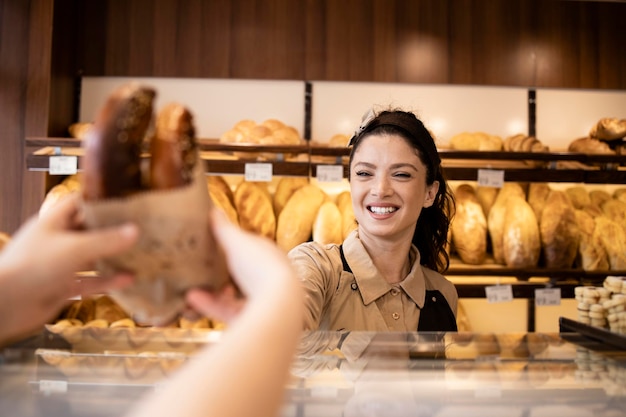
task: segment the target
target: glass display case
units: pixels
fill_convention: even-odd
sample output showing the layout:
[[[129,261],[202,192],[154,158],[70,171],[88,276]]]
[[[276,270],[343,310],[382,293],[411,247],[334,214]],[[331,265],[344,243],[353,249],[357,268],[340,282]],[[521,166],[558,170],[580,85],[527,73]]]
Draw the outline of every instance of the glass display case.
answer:
[[[491,334],[487,333],[409,333],[311,332],[304,335],[293,365],[291,379],[286,388],[285,399],[280,415],[304,417],[325,416],[534,416],[626,416],[626,350],[619,346],[623,337],[613,335],[619,343],[567,329],[560,333]],[[43,333],[3,349],[0,359],[0,416],[120,416],[145,394],[163,388],[163,384],[183,363],[193,367],[193,356],[201,349],[210,349],[212,344],[220,343],[222,331],[191,329],[124,328],[112,329],[85,328],[64,330],[48,326]]]

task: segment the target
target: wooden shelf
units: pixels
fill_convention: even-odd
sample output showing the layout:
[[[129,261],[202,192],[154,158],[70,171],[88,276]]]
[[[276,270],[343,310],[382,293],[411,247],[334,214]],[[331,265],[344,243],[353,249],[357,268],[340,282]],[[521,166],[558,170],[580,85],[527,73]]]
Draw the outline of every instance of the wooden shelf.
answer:
[[[591,155],[569,152],[551,152],[539,153],[519,152],[463,151],[440,149],[446,179],[453,180],[476,181],[480,169],[495,169],[504,171],[504,180],[512,182],[568,182],[598,184],[626,184],[626,155]],[[245,163],[258,162],[268,162],[273,164],[273,175],[282,176],[316,176],[318,165],[340,164],[344,165],[344,177],[348,174],[347,161],[349,154],[349,148],[339,147],[312,146],[308,144],[287,146],[275,145],[224,144],[215,139],[199,139],[199,148],[207,164],[207,171],[216,174],[244,174]],[[58,138],[28,137],[24,143],[31,151],[27,152],[26,163],[29,170],[47,171],[49,157],[57,149],[70,150],[79,157],[78,169],[81,169],[81,140],[70,138]],[[568,163],[574,168],[560,168],[559,163]],[[541,167],[533,167],[528,163],[544,165]]]

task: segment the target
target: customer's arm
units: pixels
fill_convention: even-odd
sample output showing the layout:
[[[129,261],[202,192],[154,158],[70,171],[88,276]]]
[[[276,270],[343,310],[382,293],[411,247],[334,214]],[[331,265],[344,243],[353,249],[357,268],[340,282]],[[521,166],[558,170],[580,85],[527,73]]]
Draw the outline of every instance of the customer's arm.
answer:
[[[284,389],[289,377],[289,371],[302,328],[303,302],[302,290],[286,257],[273,242],[245,232],[230,223],[224,217],[218,219],[214,214],[212,222],[220,224],[214,227],[216,236],[225,250],[231,274],[247,301],[237,318],[229,324],[221,340],[214,345],[204,348],[155,394],[146,398],[130,413],[131,417],[185,416],[220,416],[262,417],[276,415],[283,400]],[[234,300],[232,288],[221,294],[211,294],[198,290],[189,291],[188,303],[200,312],[209,315],[221,314],[225,317],[230,314],[230,302]]]
[[[0,316],[2,320],[0,327],[0,344],[14,338],[20,337],[38,328],[57,314],[70,297],[104,291],[114,288],[119,288],[132,282],[132,278],[126,275],[89,279],[87,283],[79,283],[76,279],[76,272],[90,269],[96,260],[119,253],[131,247],[137,239],[138,233],[137,227],[133,225],[126,225],[97,230],[80,230],[78,197],[73,195],[65,198],[50,209],[41,218],[32,218],[22,226],[0,253]]]

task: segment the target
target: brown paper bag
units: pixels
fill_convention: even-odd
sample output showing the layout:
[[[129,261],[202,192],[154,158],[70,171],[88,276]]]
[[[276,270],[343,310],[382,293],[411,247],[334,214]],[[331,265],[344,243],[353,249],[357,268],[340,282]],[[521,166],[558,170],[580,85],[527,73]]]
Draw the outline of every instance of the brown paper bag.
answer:
[[[84,202],[85,221],[88,228],[99,228],[131,221],[140,227],[140,238],[134,248],[124,254],[100,261],[96,267],[102,275],[109,275],[122,270],[136,274],[135,283],[129,287],[111,292],[111,296],[140,324],[163,325],[173,320],[184,307],[184,294],[189,288],[196,287],[219,289],[229,282],[229,276],[221,250],[210,230],[208,214],[212,204],[207,189],[203,165],[201,160],[196,167],[192,183],[184,187],[161,191],[146,191],[126,198]]]

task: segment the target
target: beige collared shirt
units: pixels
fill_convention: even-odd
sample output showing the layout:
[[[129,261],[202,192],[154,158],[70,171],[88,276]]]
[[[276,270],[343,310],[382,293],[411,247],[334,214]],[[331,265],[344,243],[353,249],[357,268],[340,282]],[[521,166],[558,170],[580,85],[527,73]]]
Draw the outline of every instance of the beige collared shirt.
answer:
[[[410,256],[412,267],[406,278],[398,284],[389,284],[378,271],[359,238],[357,231],[353,231],[343,243],[343,252],[352,272],[344,271],[338,245],[323,245],[313,242],[304,243],[291,250],[289,256],[306,291],[306,305],[305,330],[400,331],[416,332],[419,321],[420,309],[424,306],[426,290],[440,290],[456,317],[458,297],[455,286],[442,275],[420,265],[420,255],[416,248],[412,245]]]

